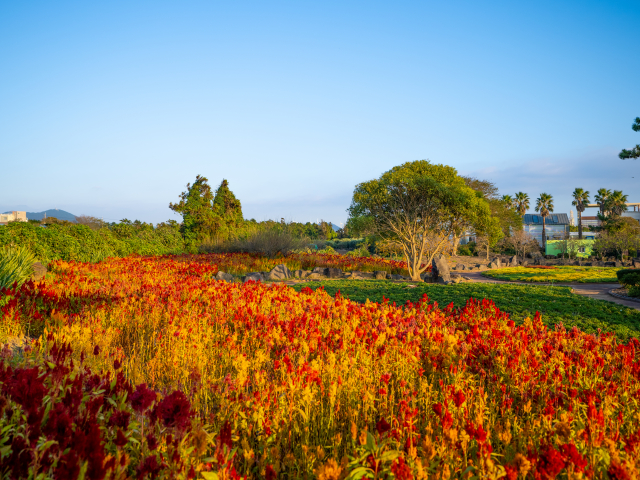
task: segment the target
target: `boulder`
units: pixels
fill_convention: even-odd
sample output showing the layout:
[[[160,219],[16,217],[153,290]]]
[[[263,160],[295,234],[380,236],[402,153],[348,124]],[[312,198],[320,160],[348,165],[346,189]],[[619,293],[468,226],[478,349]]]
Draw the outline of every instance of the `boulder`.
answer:
[[[47,272],[47,268],[39,262],[35,262],[32,267],[33,271],[33,273],[31,277],[32,280],[36,281],[41,279],[45,276]]]
[[[330,267],[331,268],[327,268],[325,273],[328,278],[342,278],[343,274],[342,270],[338,268],[334,268]]]
[[[223,281],[231,283],[234,282],[234,278],[231,274],[221,271],[220,271],[216,274],[215,279],[219,281]]]
[[[524,266],[529,265],[531,262],[527,259],[526,258],[522,260],[521,265]]]
[[[617,268],[623,267],[623,263],[619,261],[614,261],[616,262],[612,262],[614,263],[614,267],[618,267]]]
[[[451,282],[451,276],[449,266],[446,258],[442,255],[434,257],[432,264],[432,278],[437,281],[441,278],[443,282]]]
[[[317,273],[312,272],[305,278],[308,280],[321,280],[326,278],[325,276]]]
[[[518,266],[519,264],[518,257],[514,255],[515,256],[510,257],[509,260],[509,265],[512,266]]]
[[[616,262],[612,262],[606,261],[608,262],[604,262],[604,267],[614,267],[616,266]]]
[[[326,270],[328,270],[324,267],[315,267],[312,272],[312,274],[323,275],[321,276],[326,276]]]
[[[304,277],[302,276],[305,275],[306,271],[304,270],[298,269],[300,270],[295,270],[293,273],[294,278],[300,279]]]
[[[293,278],[293,274],[288,268],[285,264],[280,264],[275,267],[267,274],[266,279],[272,281],[278,281],[285,280]]]
[[[243,282],[246,283],[251,281],[256,282],[261,281],[259,282],[264,282],[264,278],[261,272],[252,272],[247,274],[247,275],[243,277]]]
[[[502,268],[502,262],[500,257],[497,257],[493,259],[491,263],[493,263],[497,265],[496,269],[497,268]]]
[[[391,280],[404,280],[405,278],[404,276],[397,274],[390,274]]]
[[[374,279],[379,280],[388,278],[387,277],[387,272],[383,271],[374,271],[373,273]]]
[[[489,267],[488,266],[484,264],[477,264],[476,267],[476,269],[480,271],[485,270]]]
[[[490,269],[498,269],[499,267],[497,263],[493,261],[488,265],[489,270]]]

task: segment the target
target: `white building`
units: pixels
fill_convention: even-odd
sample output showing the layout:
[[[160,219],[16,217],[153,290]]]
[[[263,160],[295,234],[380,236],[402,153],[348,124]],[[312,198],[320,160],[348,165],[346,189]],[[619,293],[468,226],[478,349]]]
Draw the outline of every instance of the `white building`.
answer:
[[[0,225],[6,225],[10,222],[14,221],[18,221],[27,222],[27,217],[25,211],[13,211],[9,213],[0,214]]]

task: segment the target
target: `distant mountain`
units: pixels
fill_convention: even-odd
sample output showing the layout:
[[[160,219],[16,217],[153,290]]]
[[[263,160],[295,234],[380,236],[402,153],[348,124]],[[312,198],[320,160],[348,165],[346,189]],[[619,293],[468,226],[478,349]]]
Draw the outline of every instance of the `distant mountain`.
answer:
[[[332,226],[333,230],[337,232],[338,231],[342,228],[332,223],[329,224]]]
[[[75,215],[72,214],[63,210],[55,209],[51,209],[41,212],[26,212],[27,219],[42,220],[46,216],[47,218],[54,217],[60,220],[65,220],[75,222],[76,218]],[[10,212],[4,212],[7,213],[12,213]]]

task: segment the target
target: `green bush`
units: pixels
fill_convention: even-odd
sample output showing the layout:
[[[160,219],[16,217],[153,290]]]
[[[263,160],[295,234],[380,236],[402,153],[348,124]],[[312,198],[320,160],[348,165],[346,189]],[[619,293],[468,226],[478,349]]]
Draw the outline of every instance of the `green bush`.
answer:
[[[16,283],[20,285],[30,278],[33,272],[33,265],[36,260],[33,254],[27,248],[19,246],[6,246],[0,250],[0,289],[9,287]]]
[[[470,242],[466,244],[458,246],[457,255],[462,256],[474,256],[475,242]]]
[[[0,226],[0,247],[18,245],[27,248],[44,264],[54,260],[70,260],[86,262],[96,262],[108,257],[123,257],[131,254],[156,255],[183,252],[185,247],[177,223],[172,222],[155,226],[138,222],[124,221],[118,224],[112,224],[106,227],[94,230],[84,225],[61,225],[55,224],[44,227],[29,222],[12,222],[5,226]]]
[[[618,282],[626,287],[640,287],[640,270],[634,269],[624,269],[617,271]]]

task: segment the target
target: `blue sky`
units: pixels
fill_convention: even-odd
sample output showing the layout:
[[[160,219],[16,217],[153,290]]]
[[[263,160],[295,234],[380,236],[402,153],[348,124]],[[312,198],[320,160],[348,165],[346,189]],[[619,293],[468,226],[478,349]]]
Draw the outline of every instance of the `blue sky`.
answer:
[[[4,2],[0,4],[0,209],[42,210],[54,208],[116,220],[127,218],[155,222],[177,217],[167,207],[198,173],[208,177],[214,187],[225,177],[242,203],[246,218],[344,222],[354,186],[404,162],[419,159],[455,166],[460,172],[495,181],[502,193],[527,192],[534,200],[541,191],[555,195],[556,212],[569,212],[571,191],[578,186],[595,192],[600,187],[623,190],[631,201],[640,201],[640,162],[618,160],[617,153],[640,142],[640,135],[629,128],[640,112],[640,66],[637,40],[640,6],[638,1],[440,2],[159,2]]]

